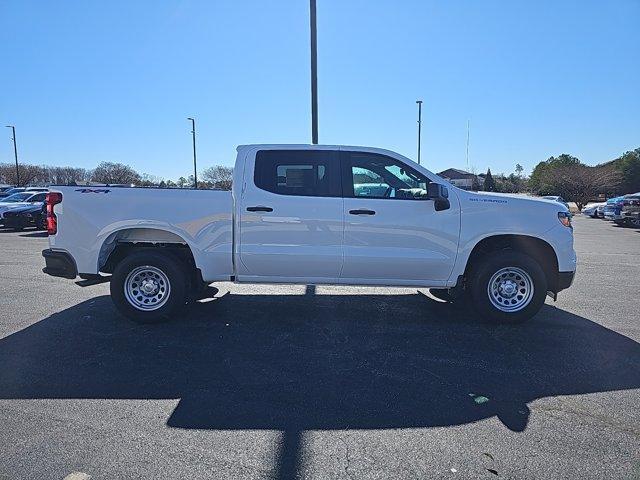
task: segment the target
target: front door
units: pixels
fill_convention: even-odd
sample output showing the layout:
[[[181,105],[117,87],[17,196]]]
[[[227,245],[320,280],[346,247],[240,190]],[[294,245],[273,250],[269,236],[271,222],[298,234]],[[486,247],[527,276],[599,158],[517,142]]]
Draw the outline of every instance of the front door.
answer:
[[[341,152],[343,178],[345,230],[344,241],[344,259],[341,281],[345,283],[443,285],[450,276],[456,257],[460,221],[458,202],[452,199],[450,209],[436,211],[433,200],[427,198],[428,178],[400,160],[381,154],[351,151]]]
[[[240,265],[236,265],[239,280],[247,281],[331,283],[337,280],[342,265],[343,201],[341,197],[341,185],[339,152],[332,150],[282,150],[259,150],[255,156],[255,162],[247,161],[244,177],[244,190],[241,195],[239,209],[241,216],[239,238]]]

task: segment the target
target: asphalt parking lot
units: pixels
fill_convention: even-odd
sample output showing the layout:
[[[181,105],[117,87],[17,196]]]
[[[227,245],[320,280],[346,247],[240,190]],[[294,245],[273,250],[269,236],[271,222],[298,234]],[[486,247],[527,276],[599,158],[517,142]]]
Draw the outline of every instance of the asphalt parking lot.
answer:
[[[219,284],[216,297],[193,307],[185,319],[158,326],[138,326],[119,316],[109,300],[107,283],[81,288],[72,281],[51,278],[41,273],[46,237],[36,232],[0,232],[0,478],[62,478],[76,471],[95,478],[484,478],[640,478],[640,326],[640,230],[618,228],[608,222],[577,217],[574,222],[579,267],[574,284],[526,325],[493,327],[477,322],[472,314],[438,302],[416,289],[273,286]]]

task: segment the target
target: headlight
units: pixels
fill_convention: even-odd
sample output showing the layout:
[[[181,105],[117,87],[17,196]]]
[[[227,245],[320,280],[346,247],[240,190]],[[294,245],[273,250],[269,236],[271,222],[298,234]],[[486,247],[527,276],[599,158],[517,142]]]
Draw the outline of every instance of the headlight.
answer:
[[[559,220],[565,227],[572,228],[571,219],[571,214],[568,212],[558,212],[558,218]]]

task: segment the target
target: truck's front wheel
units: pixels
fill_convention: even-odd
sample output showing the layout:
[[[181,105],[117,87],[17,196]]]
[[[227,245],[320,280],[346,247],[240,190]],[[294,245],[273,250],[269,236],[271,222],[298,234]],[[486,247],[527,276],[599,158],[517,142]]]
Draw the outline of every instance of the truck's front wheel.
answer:
[[[518,323],[529,319],[537,313],[544,303],[547,290],[547,281],[545,273],[537,261],[525,254],[514,251],[499,251],[491,254],[481,260],[478,264],[471,267],[468,284],[475,307],[484,319],[505,323]]]
[[[184,269],[179,259],[168,253],[161,254],[157,252],[148,250],[133,253],[124,258],[115,268],[111,279],[110,290],[112,299],[120,312],[131,320],[142,323],[157,323],[167,320],[186,304],[186,287],[189,283]]]

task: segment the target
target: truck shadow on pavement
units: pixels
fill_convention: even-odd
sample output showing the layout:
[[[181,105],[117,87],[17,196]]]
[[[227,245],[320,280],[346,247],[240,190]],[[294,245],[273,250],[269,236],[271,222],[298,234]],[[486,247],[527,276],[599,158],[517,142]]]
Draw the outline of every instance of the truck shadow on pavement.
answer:
[[[189,429],[272,429],[284,432],[276,475],[283,479],[297,473],[304,430],[409,428],[460,425],[495,416],[511,431],[524,431],[530,414],[528,403],[543,397],[640,388],[640,344],[590,320],[547,305],[528,325],[492,327],[476,322],[470,315],[418,293],[391,295],[315,295],[311,287],[306,295],[227,295],[193,307],[185,319],[154,326],[139,326],[119,317],[107,296],[98,297],[55,314],[0,341],[0,399],[82,398],[91,399],[181,399],[166,423],[171,427]]]

